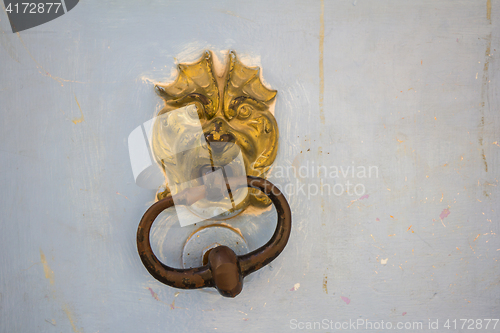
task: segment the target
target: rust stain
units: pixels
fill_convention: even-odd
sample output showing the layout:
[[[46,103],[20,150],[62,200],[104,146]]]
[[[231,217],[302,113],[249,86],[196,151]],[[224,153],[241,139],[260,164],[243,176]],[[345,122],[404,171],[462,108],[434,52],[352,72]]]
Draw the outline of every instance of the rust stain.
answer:
[[[491,41],[491,32],[487,39],[488,43],[486,47],[486,50],[484,55],[485,59],[483,70],[483,80],[481,88],[481,98],[482,102],[481,105],[482,107],[481,112],[483,115],[481,119],[479,138],[479,143],[482,147],[483,143],[484,121],[484,114],[485,100],[487,100],[489,105],[488,87],[489,79],[488,71],[490,63]],[[486,0],[486,18],[491,25],[491,0]],[[482,148],[481,153],[484,165],[484,170],[488,173],[488,163],[486,160],[486,156],[484,152],[484,148]]]
[[[73,332],[77,333],[81,333],[82,332],[78,329],[76,327],[74,322],[72,313],[69,308],[65,303],[62,308],[71,324]]]
[[[130,199],[126,196],[118,192],[116,192],[116,194],[121,196],[125,198],[130,201]]]
[[[47,262],[46,257],[42,249],[39,249],[40,254],[41,262],[43,265],[46,280],[47,278],[52,286],[53,284],[54,286],[54,274]],[[69,307],[67,303],[62,303],[61,307],[64,312],[66,315],[72,327],[73,332],[77,333],[81,333],[84,331],[79,329],[78,329],[75,324],[73,317],[73,314]],[[57,299],[56,291],[52,289],[52,294],[54,299]],[[54,319],[52,323],[55,327],[55,320]]]
[[[485,107],[490,107],[489,102],[489,96],[488,92],[489,84],[489,66],[491,47],[491,39],[492,37],[491,32],[487,38],[486,37],[487,43],[485,54],[485,60],[483,70],[482,82],[481,91],[481,101],[482,99],[481,108],[481,121],[479,125],[479,137],[478,139],[480,146],[483,147],[483,138],[485,122],[484,115],[485,111]],[[481,153],[485,169],[485,172],[488,172],[488,166],[484,150],[484,148],[482,148]],[[489,7],[491,11],[491,2]]]
[[[327,289],[328,278],[326,274],[325,273],[323,280],[323,289],[326,294],[328,294],[328,287]]]
[[[324,0],[321,0],[320,22],[319,43],[319,82],[320,80],[319,89],[319,103],[320,119],[323,124],[325,123],[324,108],[323,110],[324,102],[324,28]]]
[[[85,120],[84,117],[81,107],[76,97],[76,94],[75,96],[75,100],[79,108],[81,115],[81,117],[79,118],[74,119],[71,121],[75,124],[77,124],[83,122]]]
[[[484,150],[483,148],[482,151],[482,157],[485,168],[485,171],[488,172],[488,166],[485,155]]]
[[[489,21],[490,25],[491,23],[491,0],[487,0],[487,4],[486,5],[487,9],[486,16]]]
[[[53,285],[54,283],[54,274],[52,270],[50,268],[48,264],[45,256],[42,250],[40,248],[40,255],[41,261],[43,265],[45,276],[45,278],[49,280],[50,284]]]

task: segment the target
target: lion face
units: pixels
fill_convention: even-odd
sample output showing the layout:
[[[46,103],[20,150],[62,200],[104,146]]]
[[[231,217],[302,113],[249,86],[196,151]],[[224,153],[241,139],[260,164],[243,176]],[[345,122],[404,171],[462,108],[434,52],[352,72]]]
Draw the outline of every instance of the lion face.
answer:
[[[153,126],[153,154],[166,175],[170,192],[174,195],[185,188],[201,185],[205,175],[223,168],[226,176],[233,177],[250,175],[264,178],[277,153],[278,133],[277,123],[270,109],[275,100],[276,92],[265,87],[260,80],[260,69],[244,66],[237,58],[235,52],[230,52],[226,67],[222,75],[217,75],[214,70],[213,55],[207,50],[200,60],[192,64],[179,64],[179,76],[173,83],[166,85],[155,85],[156,92],[165,100],[165,106],[159,113]],[[259,193],[246,189],[233,194],[229,206],[225,206],[217,195],[205,198],[199,205],[206,207],[221,207],[234,213],[240,212],[250,204],[261,206],[270,204],[267,198]],[[224,181],[219,177],[211,176],[212,182]]]

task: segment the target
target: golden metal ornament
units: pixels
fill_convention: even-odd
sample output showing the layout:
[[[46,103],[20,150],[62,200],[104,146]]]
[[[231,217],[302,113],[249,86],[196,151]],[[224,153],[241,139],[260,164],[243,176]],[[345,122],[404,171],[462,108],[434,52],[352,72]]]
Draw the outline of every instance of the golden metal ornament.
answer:
[[[152,146],[154,156],[164,172],[168,170],[169,179],[164,191],[159,191],[157,196],[159,200],[170,193],[174,194],[183,190],[176,185],[186,183],[199,176],[205,166],[211,163],[203,152],[196,149],[185,150],[183,154],[176,156],[171,152],[173,146],[183,145],[188,148],[201,138],[191,135],[193,131],[190,120],[186,118],[190,116],[201,124],[203,134],[212,147],[217,143],[229,142],[233,145],[224,145],[223,149],[210,148],[210,159],[216,155],[219,164],[229,163],[241,151],[246,174],[264,178],[269,168],[276,158],[279,134],[276,121],[270,110],[274,103],[277,92],[264,86],[260,78],[260,67],[248,67],[241,63],[234,52],[230,52],[223,72],[218,76],[214,67],[214,55],[209,51],[205,51],[202,57],[194,63],[177,65],[179,73],[174,83],[154,85],[156,92],[165,102],[164,108],[159,112],[153,127]],[[251,189],[237,207],[233,207],[232,211],[240,212],[250,204],[263,207],[270,204],[269,199],[258,191]],[[186,106],[189,116],[171,117],[166,121],[160,116]]]

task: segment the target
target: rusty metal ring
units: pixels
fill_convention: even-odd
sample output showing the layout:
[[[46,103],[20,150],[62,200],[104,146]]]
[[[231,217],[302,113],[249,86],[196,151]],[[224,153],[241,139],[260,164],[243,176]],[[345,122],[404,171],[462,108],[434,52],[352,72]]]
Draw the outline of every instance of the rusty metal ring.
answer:
[[[274,260],[285,248],[291,232],[291,213],[289,205],[286,199],[279,189],[270,182],[262,178],[247,176],[247,186],[260,190],[270,198],[276,208],[278,219],[276,229],[270,240],[263,246],[247,254],[238,256],[229,248],[225,246],[219,246],[210,251],[207,264],[198,268],[182,269],[172,268],[159,261],[152,250],[149,237],[151,227],[158,215],[164,210],[174,205],[173,198],[169,196],[153,204],[144,214],[139,224],[137,232],[137,244],[140,257],[145,267],[154,278],[163,283],[172,287],[184,289],[194,289],[208,287],[215,287],[221,295],[228,297],[234,297],[241,292],[243,284],[243,278]],[[195,195],[191,189],[191,193],[184,194],[185,202],[189,203],[192,199],[201,197],[199,191]]]

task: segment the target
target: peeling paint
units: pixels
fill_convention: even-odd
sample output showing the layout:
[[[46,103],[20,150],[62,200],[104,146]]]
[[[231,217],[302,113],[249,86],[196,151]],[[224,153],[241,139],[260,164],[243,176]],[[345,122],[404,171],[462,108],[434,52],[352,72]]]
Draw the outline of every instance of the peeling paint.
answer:
[[[439,216],[441,220],[442,220],[450,215],[450,212],[448,208],[447,208],[443,210]]]

